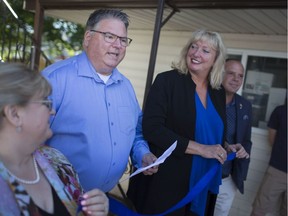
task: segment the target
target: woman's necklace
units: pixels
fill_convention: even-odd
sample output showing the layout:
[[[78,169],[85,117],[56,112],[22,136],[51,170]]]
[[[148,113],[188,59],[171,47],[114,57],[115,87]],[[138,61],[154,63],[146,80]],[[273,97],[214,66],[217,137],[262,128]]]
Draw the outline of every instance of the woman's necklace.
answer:
[[[8,173],[18,181],[24,184],[28,184],[33,185],[31,184],[36,184],[40,181],[40,177],[37,163],[35,158],[33,154],[33,161],[36,174],[36,179],[31,181],[29,180],[22,179],[16,176],[12,173],[11,173],[10,169],[9,171],[7,167],[6,168]]]

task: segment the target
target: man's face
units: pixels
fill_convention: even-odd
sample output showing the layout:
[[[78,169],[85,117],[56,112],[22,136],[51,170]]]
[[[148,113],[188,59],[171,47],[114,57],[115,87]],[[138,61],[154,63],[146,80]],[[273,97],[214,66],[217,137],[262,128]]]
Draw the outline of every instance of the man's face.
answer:
[[[126,47],[122,46],[118,37],[115,42],[111,43],[105,41],[104,34],[98,32],[86,31],[84,38],[84,49],[85,49],[89,59],[97,72],[102,74],[107,75],[111,73],[113,69],[117,67],[124,57],[126,52]],[[120,37],[127,37],[127,31],[125,26],[123,22],[117,19],[110,18],[106,19],[100,21],[94,28],[94,30],[111,33]]]
[[[227,93],[233,94],[237,92],[241,86],[243,82],[244,74],[244,69],[241,63],[237,61],[229,60],[231,61],[227,61],[225,65],[225,71],[223,81],[222,83]]]

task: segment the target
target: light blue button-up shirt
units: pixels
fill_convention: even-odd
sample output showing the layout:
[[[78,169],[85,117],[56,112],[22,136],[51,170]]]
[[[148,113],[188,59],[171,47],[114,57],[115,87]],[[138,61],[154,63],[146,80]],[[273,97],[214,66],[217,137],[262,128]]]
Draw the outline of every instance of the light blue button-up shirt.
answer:
[[[72,163],[79,175],[80,181],[83,187],[86,191],[94,188],[99,188],[106,192],[110,191],[118,182],[126,169],[130,151],[132,160],[138,168],[141,166],[141,160],[143,155],[149,152],[148,146],[142,135],[142,114],[133,88],[129,80],[125,77],[115,68],[106,84],[100,79],[87,57],[85,51],[79,55],[56,63],[46,68],[42,73],[49,81],[53,88],[51,97],[56,114],[51,117],[51,127],[54,134],[52,138],[47,141],[47,144],[61,151],[68,159]]]

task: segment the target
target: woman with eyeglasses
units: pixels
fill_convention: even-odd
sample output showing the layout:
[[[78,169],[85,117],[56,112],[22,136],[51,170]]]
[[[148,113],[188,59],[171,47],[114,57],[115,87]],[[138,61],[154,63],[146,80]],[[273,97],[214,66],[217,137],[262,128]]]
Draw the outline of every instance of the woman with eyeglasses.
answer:
[[[88,215],[103,216],[108,214],[108,200],[105,194],[98,189],[94,189],[85,193],[82,188],[79,182],[78,177],[73,168],[62,153],[53,148],[42,145],[48,138],[52,136],[52,132],[49,126],[49,117],[55,113],[52,107],[52,101],[46,99],[51,92],[51,85],[37,72],[32,71],[23,65],[12,63],[1,63],[0,66],[0,173],[0,215],[10,216],[11,215],[29,215],[34,216],[61,215]]]

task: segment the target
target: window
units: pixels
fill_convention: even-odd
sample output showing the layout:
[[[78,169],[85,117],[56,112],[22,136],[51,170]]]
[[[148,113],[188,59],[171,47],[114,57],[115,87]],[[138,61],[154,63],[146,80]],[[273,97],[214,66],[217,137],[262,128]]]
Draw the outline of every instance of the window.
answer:
[[[274,108],[279,105],[283,104],[286,96],[287,88],[287,59],[281,59],[279,58],[267,57],[249,56],[247,63],[245,80],[243,85],[243,89],[242,96],[248,100],[252,103],[253,115],[253,127],[266,128],[270,115]]]
[[[287,57],[283,54],[279,54],[267,53],[266,55],[261,52],[256,53],[254,52],[244,51],[240,54],[234,54],[227,56],[230,58],[237,56],[242,56],[241,60],[245,68],[245,77],[242,88],[239,93],[245,98],[251,102],[252,106],[253,123],[252,124],[253,127],[260,128],[264,129],[267,128],[267,123],[270,117],[271,113],[276,106],[283,104],[287,95]]]

